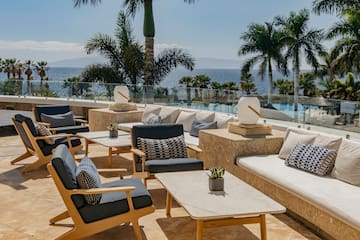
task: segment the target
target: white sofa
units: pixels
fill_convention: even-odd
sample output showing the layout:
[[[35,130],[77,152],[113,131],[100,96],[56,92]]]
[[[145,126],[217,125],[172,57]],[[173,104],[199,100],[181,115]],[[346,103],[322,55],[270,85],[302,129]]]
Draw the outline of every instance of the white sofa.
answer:
[[[156,108],[165,109],[168,111],[174,110],[178,110],[178,112],[173,114],[176,115],[170,123],[184,123],[183,121],[179,121],[179,117],[182,112],[190,113],[194,113],[194,116],[192,120],[190,118],[190,123],[188,122],[184,128],[184,135],[186,144],[198,146],[199,144],[199,138],[194,136],[190,135],[191,122],[196,119],[204,120],[206,122],[217,122],[217,128],[226,128],[228,122],[234,121],[235,117],[229,116],[224,113],[215,112],[200,110],[199,111],[190,109],[179,108],[164,106],[165,107],[155,106],[150,106],[147,108]],[[133,126],[138,125],[143,125],[145,122],[131,122],[127,123],[122,123],[118,124],[118,129],[121,130],[130,132]],[[144,114],[147,110],[145,107]],[[160,112],[156,112],[157,116]],[[144,120],[144,116],[143,118],[142,120]]]
[[[255,156],[239,157],[235,160],[238,167],[237,175],[241,178],[262,191],[282,204],[292,213],[299,217],[311,226],[323,236],[330,239],[353,240],[360,239],[360,187],[340,180],[330,175],[320,176],[291,167],[285,165],[284,160],[279,158],[279,155],[268,155],[266,156]],[[319,139],[324,138],[340,139],[336,136],[327,135],[303,130],[303,134],[316,134]],[[346,140],[342,140],[339,151],[347,151],[346,147],[341,146]]]

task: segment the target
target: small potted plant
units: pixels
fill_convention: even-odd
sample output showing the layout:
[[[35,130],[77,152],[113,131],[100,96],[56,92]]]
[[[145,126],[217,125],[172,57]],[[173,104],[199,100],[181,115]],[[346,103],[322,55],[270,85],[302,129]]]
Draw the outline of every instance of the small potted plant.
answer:
[[[224,179],[223,177],[225,173],[225,169],[223,168],[212,168],[210,169],[209,180],[209,190],[212,191],[224,191]]]
[[[118,133],[117,124],[115,123],[111,123],[108,127],[109,133],[109,137],[112,138],[116,138],[118,137]]]

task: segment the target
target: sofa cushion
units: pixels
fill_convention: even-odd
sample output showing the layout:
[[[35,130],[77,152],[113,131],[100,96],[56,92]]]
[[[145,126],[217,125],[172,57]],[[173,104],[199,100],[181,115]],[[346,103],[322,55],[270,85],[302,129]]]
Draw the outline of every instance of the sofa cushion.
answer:
[[[146,161],[145,166],[145,170],[154,173],[166,172],[181,171],[202,170],[203,168],[203,161],[193,158],[173,158],[164,160],[164,159],[160,160],[158,159]]]
[[[131,132],[131,131],[133,127],[133,126],[140,125],[144,125],[144,123],[142,122],[131,122],[127,123],[122,123],[118,124],[118,129],[123,131],[130,132]]]
[[[342,142],[342,138],[340,137],[336,137],[326,136],[322,134],[318,134],[315,139],[314,144],[315,145],[332,150],[333,150],[336,152],[337,152]]]
[[[185,143],[191,145],[199,146],[199,138],[197,137],[191,136],[189,132],[184,132]]]
[[[234,117],[230,116],[227,116],[223,114],[216,113],[215,116],[215,117],[214,121],[217,122],[217,128],[221,129],[223,128],[227,128],[229,122],[233,122],[234,121]]]
[[[328,173],[332,168],[334,164],[336,156],[336,151],[314,145],[308,144],[296,144],[289,154],[285,161],[285,164],[309,172],[322,176]]]
[[[332,172],[332,176],[336,178],[354,185],[360,186],[360,142],[351,141],[351,140],[344,139],[341,145],[336,159],[334,168]]]
[[[161,111],[161,107],[151,106],[146,106],[143,113],[141,121],[144,122],[145,122],[145,121],[148,117],[150,113],[154,114],[159,115],[160,111]]]
[[[160,112],[159,115],[161,118],[161,123],[175,123],[178,116],[180,112],[180,110],[176,108],[166,107],[162,107]]]
[[[195,112],[191,112],[181,111],[176,121],[177,124],[182,124],[183,126],[184,131],[189,132],[190,132],[192,126],[192,122],[194,121],[196,113]]]
[[[145,118],[144,124],[160,124],[161,122],[161,118],[160,116],[153,113],[150,113],[146,119]]]
[[[101,183],[99,175],[95,165],[94,164],[88,157],[84,157],[81,161],[79,165],[76,170],[76,178],[79,186],[83,189],[88,189],[97,188],[101,187]],[[101,201],[102,194],[91,194],[87,195],[84,195],[85,199],[88,204],[93,205],[97,204]]]
[[[50,130],[46,127],[42,125],[39,125],[36,127],[39,134],[39,135],[44,136],[51,136],[52,134]],[[51,145],[55,143],[55,139],[54,138],[50,138],[48,139],[44,139],[44,140],[46,143]]]
[[[129,211],[129,207],[126,196],[124,192],[116,192],[112,193],[104,193],[99,204],[95,205],[87,205],[79,209],[79,212],[85,222],[88,223],[124,213]],[[136,178],[126,179],[105,183],[100,186],[106,188],[112,187],[133,186],[137,188],[130,192],[131,197],[133,201],[134,208],[138,209],[150,206],[153,204],[152,201],[151,196],[142,182],[141,179]]]
[[[204,111],[198,111],[197,110],[195,119],[202,122],[214,122],[215,117],[215,113],[214,112]]]
[[[138,137],[137,143],[137,147],[146,154],[146,160],[158,159],[181,158],[187,158],[187,150],[183,134],[179,136],[165,139],[151,139]]]
[[[279,154],[279,158],[284,159],[286,159],[289,154],[294,146],[297,144],[313,144],[314,140],[315,142],[316,135],[310,135],[298,134],[292,131],[289,131],[287,136],[286,136],[283,144],[281,149],[280,150]]]
[[[212,129],[216,129],[217,127],[217,122],[204,122],[196,120],[194,120],[192,124],[192,127],[190,133],[191,136],[198,137],[199,135],[199,131],[201,130]]]
[[[71,126],[75,125],[74,116],[73,118],[73,114],[71,111],[66,113],[60,114],[50,115],[42,113],[41,114],[41,121],[43,122],[50,123],[50,126],[53,128],[67,126]]]
[[[287,167],[278,157],[277,155],[268,155],[265,156],[238,157],[236,161],[237,165],[241,166],[270,181],[300,196],[305,200],[310,202],[338,216],[358,228],[360,227],[360,208],[357,207],[360,201],[360,194],[359,187],[341,181],[328,175],[326,176],[320,176],[296,169]]]

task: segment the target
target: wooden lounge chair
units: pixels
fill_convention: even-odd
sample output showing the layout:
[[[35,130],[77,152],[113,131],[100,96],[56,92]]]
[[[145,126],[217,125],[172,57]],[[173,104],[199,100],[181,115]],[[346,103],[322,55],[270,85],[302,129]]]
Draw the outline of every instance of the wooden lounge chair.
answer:
[[[26,151],[25,153],[10,162],[14,164],[22,160],[35,155],[38,159],[34,162],[27,166],[22,169],[22,172],[26,172],[47,164],[51,160],[52,156],[52,150],[61,144],[65,144],[69,146],[70,150],[73,154],[77,151],[81,150],[82,148],[81,142],[79,138],[72,137],[72,135],[66,134],[59,134],[48,136],[38,136],[35,126],[31,118],[25,116],[20,114],[16,114],[14,118],[12,118],[15,128],[23,143],[25,147]],[[55,139],[55,144],[48,144],[43,140],[47,139]]]
[[[52,160],[48,165],[48,169],[63,200],[67,210],[51,219],[49,223],[53,224],[66,218],[71,217],[74,223],[74,228],[56,239],[79,239],[112,228],[121,224],[131,222],[134,230],[135,234],[137,240],[141,240],[141,234],[138,219],[155,211],[151,196],[142,183],[140,179],[133,178],[131,179],[122,179],[107,183],[103,183],[100,188],[86,189],[79,189],[76,183],[76,166],[75,162],[66,146],[61,145],[57,147]],[[95,205],[90,205],[85,201],[84,194],[102,194],[101,201]],[[107,172],[117,172],[121,173],[126,171],[126,169],[106,169]]]
[[[195,158],[170,156],[171,158],[147,159],[147,154],[143,151],[139,149],[138,145],[139,138],[163,140],[180,136],[184,136],[183,128],[183,124],[161,124],[159,125],[141,125],[133,126],[131,133],[132,137],[132,141],[133,163],[134,175],[143,178],[146,186],[147,179],[153,179],[155,173],[180,171],[201,170],[204,168],[203,161],[199,160],[198,157],[202,150],[196,146],[190,145],[186,145],[187,149],[195,152]],[[177,146],[173,147],[177,149]]]
[[[75,134],[81,132],[88,132],[89,130],[88,126],[84,125],[88,123],[86,120],[80,119],[75,117],[72,113],[69,105],[38,105],[33,108],[34,117],[36,124],[43,125],[47,127],[54,133],[62,133]],[[56,116],[65,115],[63,114],[67,114],[71,115],[71,121],[63,121],[61,125],[56,120],[57,124],[52,126],[51,118],[56,118]],[[44,121],[43,118],[47,119],[47,121]],[[45,117],[41,115],[45,113]]]

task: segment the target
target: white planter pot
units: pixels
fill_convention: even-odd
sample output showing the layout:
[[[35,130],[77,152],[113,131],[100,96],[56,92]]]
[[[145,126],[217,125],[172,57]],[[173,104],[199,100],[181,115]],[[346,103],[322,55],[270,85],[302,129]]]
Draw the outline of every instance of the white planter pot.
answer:
[[[259,116],[253,111],[248,107],[250,106],[254,109],[259,113],[260,113],[260,103],[257,97],[245,97],[240,97],[237,108],[239,122],[242,124],[256,124],[259,119]]]

